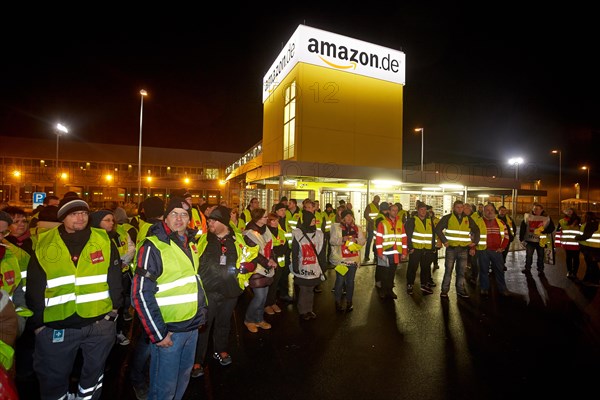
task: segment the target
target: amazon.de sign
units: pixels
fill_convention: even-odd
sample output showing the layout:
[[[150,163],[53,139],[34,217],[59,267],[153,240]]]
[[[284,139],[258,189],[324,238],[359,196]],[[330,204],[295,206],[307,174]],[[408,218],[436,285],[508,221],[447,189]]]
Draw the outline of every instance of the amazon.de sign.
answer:
[[[302,25],[299,26],[263,78],[263,103],[298,62],[302,62],[315,65],[401,84],[405,84],[405,54],[400,51],[387,48],[355,39]]]

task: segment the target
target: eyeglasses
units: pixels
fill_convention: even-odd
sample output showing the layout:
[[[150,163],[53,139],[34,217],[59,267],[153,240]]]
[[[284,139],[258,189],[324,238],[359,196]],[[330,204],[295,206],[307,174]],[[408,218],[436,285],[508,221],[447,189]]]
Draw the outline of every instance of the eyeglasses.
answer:
[[[86,218],[89,214],[89,212],[87,211],[76,211],[78,212],[73,212],[68,214],[67,216],[77,217],[82,216],[86,216]]]
[[[184,219],[189,219],[189,214],[186,212],[179,213],[174,211],[170,213],[167,215],[175,219],[179,218]]]

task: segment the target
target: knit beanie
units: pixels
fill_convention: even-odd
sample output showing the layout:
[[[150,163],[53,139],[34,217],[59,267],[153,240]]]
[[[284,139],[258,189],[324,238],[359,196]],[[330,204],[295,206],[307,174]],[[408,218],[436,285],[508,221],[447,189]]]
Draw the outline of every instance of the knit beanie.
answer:
[[[381,202],[379,206],[379,211],[383,211],[391,209],[388,202]]]
[[[167,218],[168,214],[174,210],[176,208],[181,208],[185,210],[188,213],[190,220],[192,216],[191,212],[191,208],[189,204],[183,197],[172,197],[167,205],[167,206],[164,213],[164,218]]]
[[[90,214],[90,222],[91,226],[97,228],[101,228],[100,224],[102,220],[103,220],[105,216],[113,213],[109,210],[105,209],[97,211],[96,211]]]
[[[62,222],[68,214],[79,211],[90,211],[88,204],[80,198],[75,196],[66,197],[61,200],[58,207],[57,216],[58,221]]]
[[[0,221],[4,221],[7,222],[8,225],[10,225],[14,222],[13,221],[11,217],[7,212],[3,211],[0,210]]]
[[[207,219],[211,219],[216,220],[220,222],[226,226],[229,226],[230,220],[230,216],[231,210],[228,208],[224,206],[219,205],[213,210],[207,218]]]
[[[143,209],[144,215],[147,219],[154,218],[158,218],[164,215],[164,203],[162,199],[156,196],[152,196],[144,200],[142,205]]]
[[[115,219],[115,222],[121,224],[125,223],[129,221],[128,219],[127,212],[122,207],[118,207],[114,210],[113,214]]]
[[[59,222],[58,219],[57,215],[58,211],[58,207],[56,206],[44,206],[38,215],[38,220],[40,221],[55,222]]]
[[[287,209],[286,205],[282,203],[279,203],[274,206],[274,211],[278,211],[278,210],[283,208],[286,209]]]

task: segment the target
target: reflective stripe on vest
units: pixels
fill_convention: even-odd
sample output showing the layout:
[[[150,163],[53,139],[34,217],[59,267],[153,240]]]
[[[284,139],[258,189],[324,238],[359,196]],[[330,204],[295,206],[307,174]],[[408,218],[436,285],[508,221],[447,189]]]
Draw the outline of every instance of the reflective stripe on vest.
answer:
[[[109,287],[107,281],[108,270],[110,266],[111,242],[105,230],[91,227],[91,235],[80,254],[76,268],[71,258],[69,250],[61,238],[57,227],[41,234],[35,252],[40,265],[46,274],[47,280],[45,296],[44,322],[61,321],[76,313],[83,318],[93,318],[110,312],[113,307],[109,292]]]
[[[479,241],[476,247],[477,250],[483,250],[487,248],[487,227],[484,218],[478,218],[477,224],[480,230],[480,236]],[[500,235],[500,243],[502,243],[504,239],[506,226],[503,221],[496,217],[496,221],[498,224]]]
[[[448,226],[445,230],[445,235],[448,241],[449,246],[459,246],[466,247],[470,242],[471,244],[469,219],[467,216],[463,216],[461,224],[458,219],[454,214],[451,214],[448,222]]]
[[[433,229],[430,217],[425,219],[425,226],[421,220],[418,216],[414,216],[414,229],[411,240],[412,242],[413,248],[420,249],[432,249]]]
[[[596,232],[593,233],[591,237],[584,241],[583,241],[578,242],[582,245],[587,247],[600,248],[600,226],[599,226]],[[585,229],[585,224],[583,224],[581,228],[582,231],[586,230]]]

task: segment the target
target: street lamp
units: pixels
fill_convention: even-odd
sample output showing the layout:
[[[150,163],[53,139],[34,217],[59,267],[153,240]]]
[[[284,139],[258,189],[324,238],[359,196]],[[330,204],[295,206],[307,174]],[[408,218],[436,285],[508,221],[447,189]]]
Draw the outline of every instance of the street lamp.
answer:
[[[143,109],[144,97],[147,96],[147,91],[143,89],[139,92],[141,97],[140,116],[139,142],[138,168],[138,207],[141,203],[141,190],[142,180],[141,176],[142,156],[142,131],[143,113]]]
[[[552,154],[558,154],[559,156],[559,191],[558,195],[559,215],[561,215],[562,209],[561,197],[562,179],[562,155],[561,150],[552,150]]]
[[[515,157],[517,158],[512,158],[507,161],[511,165],[515,165],[515,179],[519,188],[520,188],[520,185],[518,179],[518,174],[519,164],[522,164],[524,161],[522,157]],[[512,202],[512,214],[513,221],[516,221],[516,202],[518,193],[518,189],[516,187],[513,191]]]
[[[584,166],[580,168],[583,170],[587,170],[587,207],[586,211],[588,211],[589,213],[590,207],[590,167],[588,166]]]
[[[55,130],[56,136],[56,153],[55,176],[54,195],[57,195],[57,191],[59,175],[58,169],[59,155],[59,138],[61,134],[66,134],[68,133],[68,129],[63,125],[59,123],[58,123]]]
[[[421,141],[421,172],[423,172],[423,165],[424,147],[424,128],[415,128],[414,132],[420,132],[422,140]]]

